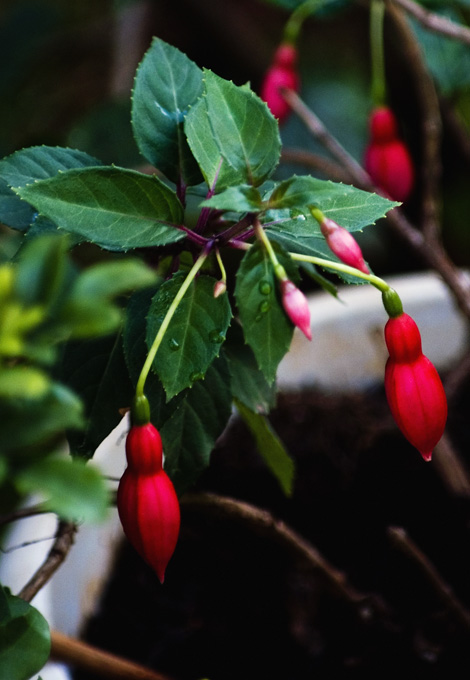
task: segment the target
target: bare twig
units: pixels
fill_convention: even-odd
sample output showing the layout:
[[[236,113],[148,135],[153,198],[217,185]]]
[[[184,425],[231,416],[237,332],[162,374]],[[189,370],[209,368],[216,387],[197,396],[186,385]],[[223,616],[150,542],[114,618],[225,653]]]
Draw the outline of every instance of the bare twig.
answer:
[[[393,543],[397,547],[416,563],[431,583],[435,590],[446,606],[456,617],[466,630],[470,632],[470,613],[459,601],[454,594],[451,588],[444,580],[436,568],[429,559],[416,545],[409,537],[404,529],[399,527],[389,527],[388,534]]]
[[[54,659],[101,676],[118,680],[170,680],[168,676],[151,670],[140,665],[99,649],[84,642],[67,636],[57,631],[51,631],[51,657]]]
[[[281,152],[281,161],[287,163],[297,164],[308,167],[320,172],[331,180],[347,183],[351,183],[351,178],[349,174],[343,167],[331,160],[308,151],[300,149],[288,148],[283,148]]]
[[[43,505],[39,503],[39,505],[32,506],[18,509],[4,515],[0,516],[0,527],[7,524],[18,520],[27,518],[41,514],[46,514],[51,512],[45,509]]]
[[[360,615],[369,616],[371,610],[387,616],[389,609],[378,596],[365,594],[358,591],[348,582],[346,576],[327,561],[320,552],[300,535],[282,521],[277,519],[269,512],[245,502],[211,493],[187,494],[182,499],[182,504],[197,507],[206,507],[228,516],[252,524],[259,532],[268,533],[292,551],[320,573],[332,590],[337,595],[356,607]]]
[[[470,497],[470,479],[469,474],[462,461],[457,455],[446,433],[445,432],[438,444],[436,445],[433,457],[434,464],[441,478],[451,493],[457,496]]]
[[[23,599],[30,602],[39,591],[49,580],[65,559],[74,541],[74,538],[77,528],[75,524],[70,522],[59,521],[58,529],[56,538],[45,561],[18,594]]]
[[[433,79],[430,74],[423,58],[419,44],[403,12],[395,7],[392,2],[388,0],[387,5],[388,14],[392,20],[400,36],[400,49],[404,55],[415,84],[415,88],[419,102],[422,131],[422,160],[420,164],[421,176],[422,216],[421,221],[422,231],[426,239],[438,239],[440,234],[440,212],[438,207],[440,192],[441,164],[441,147],[442,125],[439,102]]]
[[[391,0],[395,5],[399,6],[408,13],[415,18],[425,27],[435,32],[457,40],[466,44],[470,44],[470,29],[460,24],[454,22],[446,17],[439,15],[428,10],[412,0]]]

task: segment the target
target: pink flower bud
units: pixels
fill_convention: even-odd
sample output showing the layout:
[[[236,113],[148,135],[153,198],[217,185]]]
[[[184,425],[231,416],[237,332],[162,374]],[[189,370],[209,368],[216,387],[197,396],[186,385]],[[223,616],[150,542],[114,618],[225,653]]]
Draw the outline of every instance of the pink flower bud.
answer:
[[[361,271],[366,274],[370,273],[368,268],[364,260],[360,246],[350,232],[345,229],[332,220],[325,217],[320,223],[321,230],[331,251],[344,263]]]
[[[447,402],[443,386],[436,369],[429,359],[422,353],[420,333],[416,324],[410,316],[403,313],[397,317],[389,319],[385,327],[385,339],[390,356],[385,367],[385,391],[392,414],[398,426],[409,442],[419,450],[424,460],[429,461],[432,455],[432,451],[442,436],[447,418]]]
[[[398,135],[396,119],[392,111],[386,107],[381,107],[372,112],[370,119],[371,140],[365,151],[364,162],[365,168],[377,187],[393,200],[404,201],[409,197],[414,185],[414,169],[412,159],[406,146]]]
[[[128,465],[120,481],[117,496],[117,504],[119,515],[125,534],[138,553],[155,571],[161,583],[163,583],[167,565],[175,549],[178,537],[180,524],[180,512],[178,499],[171,480],[162,468],[162,447],[160,435],[151,422],[144,425],[132,427],[126,441],[126,453]]]
[[[287,279],[283,279],[280,283],[282,298],[282,303],[285,311],[290,319],[304,334],[310,341],[312,337],[310,323],[310,311],[307,300],[304,294],[297,288],[293,282]]]
[[[280,89],[285,88],[298,92],[300,88],[300,80],[297,69],[297,50],[293,45],[286,43],[282,43],[275,52],[272,64],[266,73],[261,88],[261,97],[268,105],[272,113],[281,123],[286,120],[290,112],[290,107],[282,95]]]
[[[214,285],[213,292],[213,297],[216,298],[225,293],[227,288],[226,282],[222,280],[218,280]]]

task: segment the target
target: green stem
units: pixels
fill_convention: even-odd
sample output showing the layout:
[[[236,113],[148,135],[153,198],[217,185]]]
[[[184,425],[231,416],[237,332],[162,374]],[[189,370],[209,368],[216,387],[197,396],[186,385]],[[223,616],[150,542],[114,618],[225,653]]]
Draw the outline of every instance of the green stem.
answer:
[[[372,75],[371,92],[372,102],[374,107],[385,105],[386,97],[385,62],[384,57],[384,40],[383,27],[385,6],[383,0],[372,0],[370,12],[370,40]]]
[[[303,3],[292,12],[284,28],[284,37],[283,42],[295,45],[304,21],[310,15],[316,11],[317,7],[321,4],[322,0],[307,0]]]
[[[271,243],[259,221],[257,220],[254,225],[255,234],[258,239],[264,246],[273,265],[275,275],[278,279],[282,281],[287,279],[287,274],[283,266],[279,262],[273,248]]]
[[[390,286],[382,279],[372,274],[366,274],[355,268],[342,263],[338,263],[314,256],[300,254],[289,252],[290,255],[293,260],[301,262],[308,262],[321,267],[326,268],[356,277],[367,281],[383,293],[391,290]]]
[[[221,257],[220,253],[219,248],[216,248],[215,251],[216,260],[217,260],[220,269],[221,275],[221,280],[226,283],[227,279],[227,277],[226,270]]]
[[[157,352],[174,314],[188,289],[207,257],[209,252],[206,248],[198,258],[189,272],[183,283],[179,289],[168,310],[159,329],[147,356],[139,377],[136,388],[136,398],[142,397],[144,393],[145,382],[149,373]]]

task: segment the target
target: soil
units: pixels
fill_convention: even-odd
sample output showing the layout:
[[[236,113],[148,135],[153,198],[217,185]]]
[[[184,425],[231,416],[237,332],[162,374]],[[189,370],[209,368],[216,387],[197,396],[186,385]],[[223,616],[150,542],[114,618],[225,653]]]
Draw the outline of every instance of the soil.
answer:
[[[334,568],[342,572],[347,586],[365,596],[353,602],[330,585],[322,573],[276,540],[273,533],[260,533],[247,523],[206,508],[182,505],[181,537],[163,586],[128,544],[124,542],[98,613],[89,623],[84,637],[94,644],[140,662],[178,680],[228,680],[353,678],[370,671],[381,677],[403,669],[428,678],[466,678],[470,667],[470,626],[435,589],[418,564],[390,540],[389,527],[401,527],[424,554],[464,608],[470,611],[470,498],[453,493],[443,481],[434,462],[427,464],[400,434],[390,416],[381,387],[363,395],[328,395],[313,391],[281,396],[269,419],[294,458],[297,472],[293,497],[286,498],[258,455],[251,437],[242,423],[235,421],[219,443],[196,490],[209,491],[246,501],[271,512],[310,542]],[[448,431],[465,461],[469,448],[468,407],[470,389],[468,385],[461,389],[451,405]],[[93,676],[76,671],[75,680],[94,680]]]

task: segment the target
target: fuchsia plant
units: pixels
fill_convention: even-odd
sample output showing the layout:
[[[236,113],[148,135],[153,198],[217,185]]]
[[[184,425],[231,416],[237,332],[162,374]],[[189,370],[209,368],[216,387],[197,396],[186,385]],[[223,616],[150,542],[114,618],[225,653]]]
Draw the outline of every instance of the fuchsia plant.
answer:
[[[283,88],[292,90],[298,92],[300,88],[300,79],[297,68],[298,54],[295,46],[288,43],[283,43],[276,49],[272,63],[265,75],[261,89],[261,97],[268,105],[273,115],[278,119],[281,125],[288,118],[291,108],[281,93]]]

